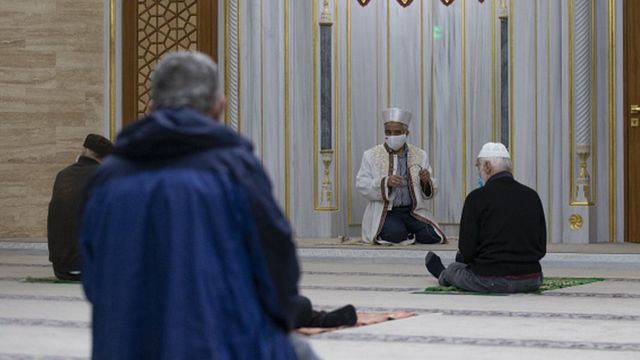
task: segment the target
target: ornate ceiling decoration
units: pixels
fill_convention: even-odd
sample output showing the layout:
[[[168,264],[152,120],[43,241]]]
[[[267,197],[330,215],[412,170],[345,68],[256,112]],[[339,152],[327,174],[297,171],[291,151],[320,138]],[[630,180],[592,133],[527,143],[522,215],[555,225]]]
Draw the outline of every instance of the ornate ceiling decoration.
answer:
[[[407,7],[414,1],[412,0],[396,0],[401,6],[406,8]],[[358,3],[363,7],[368,5],[371,1],[372,0],[357,0]],[[442,3],[446,6],[448,6],[452,4],[455,0],[441,0]],[[484,0],[477,0],[481,3],[484,3]]]
[[[406,7],[410,5],[413,1],[414,0],[397,0],[400,5],[404,7]]]

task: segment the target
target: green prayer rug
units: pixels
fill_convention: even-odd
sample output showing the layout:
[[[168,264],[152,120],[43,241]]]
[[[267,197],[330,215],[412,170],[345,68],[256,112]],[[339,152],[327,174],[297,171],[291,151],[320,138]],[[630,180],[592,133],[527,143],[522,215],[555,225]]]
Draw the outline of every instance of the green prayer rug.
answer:
[[[23,282],[30,283],[41,283],[60,284],[78,284],[81,282],[79,281],[63,280],[53,277],[27,277],[27,278],[23,280]]]
[[[543,283],[539,289],[539,290],[533,292],[529,292],[529,294],[540,294],[545,291],[554,290],[577,286],[603,281],[606,279],[602,278],[585,278],[563,277],[545,277]],[[475,292],[468,291],[452,286],[446,287],[438,286],[426,287],[423,291],[415,292],[413,294],[446,294],[475,295],[502,296],[507,296],[511,294],[503,293]]]

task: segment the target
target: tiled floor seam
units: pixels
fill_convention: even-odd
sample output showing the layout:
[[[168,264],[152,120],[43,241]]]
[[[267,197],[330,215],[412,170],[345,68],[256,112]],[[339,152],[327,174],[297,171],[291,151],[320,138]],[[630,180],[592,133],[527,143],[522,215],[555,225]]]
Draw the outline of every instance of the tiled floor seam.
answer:
[[[72,296],[50,295],[37,295],[15,294],[0,294],[0,300],[22,300],[45,301],[63,301],[74,302],[84,302],[87,300],[83,297],[79,296]]]
[[[394,277],[404,278],[407,277],[418,278],[431,277],[431,275],[426,273],[426,269],[424,274],[416,274],[394,273],[370,272],[342,272],[320,271],[303,271],[302,273],[305,275],[311,275],[344,276],[371,276]],[[640,278],[615,278],[603,277],[605,281],[626,282],[640,282]]]
[[[81,329],[90,329],[90,322],[86,321],[77,321],[63,320],[49,319],[27,318],[16,318],[0,317],[0,325],[5,326],[15,326],[38,327],[70,328]]]
[[[55,356],[49,355],[43,356],[23,354],[9,353],[4,353],[0,352],[0,360],[87,360],[91,358],[85,357],[59,356]]]
[[[601,342],[573,341],[556,341],[540,339],[515,339],[493,338],[480,338],[433,336],[397,335],[379,334],[332,332],[313,336],[313,340],[329,340],[363,342],[410,343],[442,345],[450,345],[523,348],[556,349],[589,350],[612,351],[630,351],[635,352],[640,351],[640,343],[623,343]]]
[[[625,315],[584,313],[540,312],[483,310],[449,309],[440,309],[436,308],[432,309],[400,307],[366,307],[358,306],[356,311],[363,312],[376,312],[389,313],[405,311],[415,313],[418,315],[436,314],[450,316],[498,317],[513,318],[531,318],[554,319],[602,321],[640,321],[640,315]],[[335,306],[330,306],[314,304],[314,307],[320,310],[330,310],[335,308]]]
[[[304,285],[300,286],[300,290],[318,290],[341,291],[359,291],[382,292],[419,292],[423,290],[423,288],[415,287],[379,287],[357,286],[336,286],[314,285]],[[583,292],[579,293],[569,292],[563,292],[555,290],[553,291],[547,291],[540,294],[517,294],[517,296],[546,296],[565,297],[588,298],[605,298],[628,299],[640,299],[640,294],[614,293],[603,293]],[[431,293],[427,294],[418,294],[421,295],[439,296],[444,295],[467,296],[475,296],[472,294]],[[507,294],[499,295],[500,296],[511,296]]]
[[[418,315],[438,315],[466,317],[492,317],[515,318],[542,319],[583,320],[594,321],[640,321],[640,316],[628,315],[595,314],[528,312],[500,311],[470,310],[440,309],[402,308],[370,307],[357,307],[358,312],[386,312],[388,313],[401,311],[412,312]],[[76,321],[49,319],[32,318],[0,317],[0,325],[7,326],[40,327],[71,328],[86,329],[90,327],[90,322],[86,321]],[[316,309],[323,310],[328,310],[334,308],[331,306],[316,305]]]

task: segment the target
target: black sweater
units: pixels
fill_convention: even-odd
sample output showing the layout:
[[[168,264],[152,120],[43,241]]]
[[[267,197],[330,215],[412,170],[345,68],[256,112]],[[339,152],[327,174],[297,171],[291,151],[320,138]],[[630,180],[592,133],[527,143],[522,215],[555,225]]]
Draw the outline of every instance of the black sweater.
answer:
[[[520,275],[541,272],[540,259],[546,254],[546,226],[544,212],[539,196],[534,190],[515,181],[510,173],[502,172],[491,177],[485,186],[472,191],[465,200],[461,221],[459,239],[459,249],[464,262],[468,264],[473,273],[483,276],[497,276]]]
[[[80,156],[77,162],[65,168],[57,174],[53,188],[52,196],[49,206],[47,224],[47,235],[50,260],[53,264],[55,271],[64,272],[80,270],[79,237],[80,209],[83,199],[83,191],[88,181],[100,165],[97,161],[88,157]]]

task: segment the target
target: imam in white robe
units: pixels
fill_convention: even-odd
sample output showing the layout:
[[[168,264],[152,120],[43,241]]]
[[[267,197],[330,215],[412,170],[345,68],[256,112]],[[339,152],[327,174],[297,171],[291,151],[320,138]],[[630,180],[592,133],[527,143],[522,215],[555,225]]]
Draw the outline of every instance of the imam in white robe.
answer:
[[[392,209],[394,193],[387,185],[387,177],[395,174],[397,167],[394,160],[394,155],[388,152],[384,145],[380,144],[364,152],[361,165],[356,178],[356,188],[368,201],[362,221],[362,241],[366,243],[373,243],[381,231],[388,211]],[[432,226],[436,232],[442,239],[442,243],[446,243],[446,237],[438,225],[433,219],[428,205],[437,191],[436,179],[431,176],[431,192],[427,195],[422,187],[419,175],[420,170],[427,169],[432,176],[432,170],[425,151],[415,146],[407,144],[407,177],[411,179],[411,184],[408,188],[413,201],[411,215],[416,219]]]

